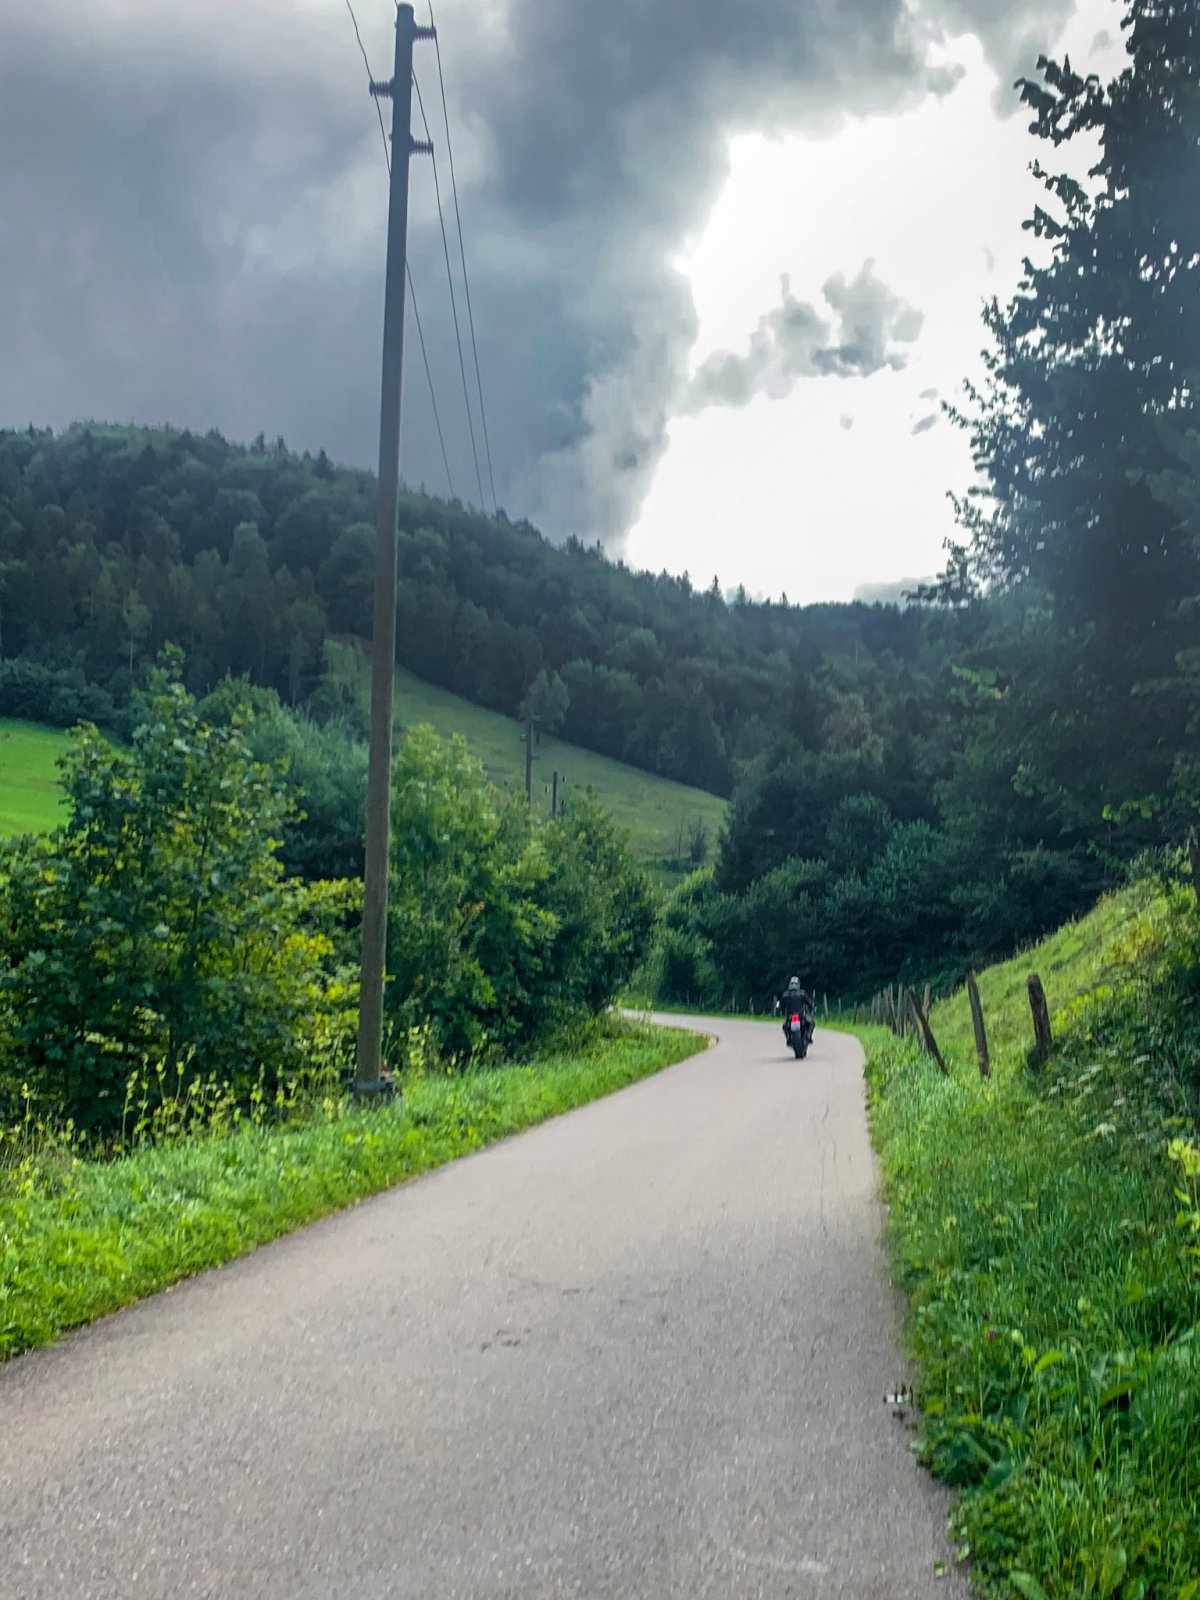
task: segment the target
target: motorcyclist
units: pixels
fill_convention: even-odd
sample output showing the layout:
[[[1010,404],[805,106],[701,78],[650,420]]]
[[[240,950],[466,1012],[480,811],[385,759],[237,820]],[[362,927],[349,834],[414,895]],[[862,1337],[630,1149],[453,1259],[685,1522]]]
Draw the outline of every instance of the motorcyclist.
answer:
[[[791,1016],[799,1014],[811,1033],[814,1007],[811,998],[801,984],[798,976],[792,975],[778,1002],[783,1018],[783,1030],[787,1039],[789,1032],[789,1024]]]

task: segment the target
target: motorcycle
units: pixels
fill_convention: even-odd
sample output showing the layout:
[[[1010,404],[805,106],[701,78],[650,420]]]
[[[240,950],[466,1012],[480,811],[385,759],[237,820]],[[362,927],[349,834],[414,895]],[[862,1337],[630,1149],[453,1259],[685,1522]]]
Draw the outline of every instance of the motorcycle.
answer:
[[[814,1027],[812,1017],[806,1013],[797,1012],[790,1015],[784,1025],[785,1040],[792,1049],[796,1059],[804,1059],[814,1036]]]

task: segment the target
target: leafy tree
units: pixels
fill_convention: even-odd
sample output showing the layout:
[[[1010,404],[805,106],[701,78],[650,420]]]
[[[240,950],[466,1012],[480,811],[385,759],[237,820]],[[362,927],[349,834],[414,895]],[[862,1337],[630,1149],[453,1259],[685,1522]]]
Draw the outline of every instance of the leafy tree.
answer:
[[[427,725],[409,729],[396,761],[393,816],[393,884],[389,914],[387,1009],[397,1035],[415,1027],[429,1027],[439,1048],[465,1059],[493,1046],[519,1050],[560,1022],[599,1012],[610,1003],[644,955],[654,918],[649,889],[601,807],[588,795],[579,796],[564,818],[539,826],[518,798],[495,789],[461,738],[441,741]]]
[[[575,797],[566,813],[543,828],[540,841],[549,872],[540,898],[555,918],[556,926],[550,968],[549,997],[557,1016],[595,1015],[614,1002],[645,955],[654,926],[656,909],[647,876],[633,860],[605,808],[589,791]]]
[[[287,808],[274,773],[251,758],[240,717],[220,728],[204,722],[172,666],[154,673],[149,691],[137,697],[132,745],[120,750],[86,726],[62,765],[71,820],[52,834],[7,846],[0,869],[0,1084],[10,1095],[26,1080],[42,1104],[92,1133],[109,1134],[119,1127],[130,1078],[144,1073],[153,1092],[179,1093],[194,1075],[226,1082],[245,1097],[258,1082],[270,1093],[310,1068],[342,1024],[344,1004],[326,968],[334,949],[328,915],[344,914],[347,892],[309,888],[285,877],[276,851]]]
[[[1200,355],[1200,220],[1194,200],[1200,180],[1200,37],[1191,0],[1129,0],[1123,21],[1129,64],[1107,87],[1060,62],[1040,61],[1041,82],[1025,81],[1021,91],[1034,113],[1033,131],[1053,149],[1087,135],[1099,138],[1100,155],[1087,184],[1037,166],[1050,198],[1028,224],[1050,247],[1048,262],[1028,263],[1017,296],[1005,308],[993,301],[985,318],[994,338],[987,381],[968,418],[976,463],[988,476],[987,492],[963,506],[976,576],[985,583],[1048,598],[1058,643],[1052,684],[1016,677],[1009,696],[1019,718],[1022,700],[1054,698],[1054,717],[1025,761],[1027,783],[1085,798],[1093,816],[1148,796],[1168,797],[1196,687],[1191,667],[1180,661],[1194,637],[1200,582],[1194,440]]]
[[[562,723],[570,704],[569,692],[562,678],[556,673],[549,673],[543,669],[537,675],[523,699],[519,711],[519,717],[523,721],[532,723],[548,731],[553,731]]]
[[[527,808],[493,788],[461,737],[442,742],[426,724],[409,729],[395,763],[393,794],[392,888],[389,909],[387,1002],[389,1016],[401,1029],[430,1025],[440,1048],[467,1058],[489,1041],[512,1043],[534,1031],[534,990],[550,958],[556,921],[537,899],[548,869],[540,852],[531,848],[532,833]]]

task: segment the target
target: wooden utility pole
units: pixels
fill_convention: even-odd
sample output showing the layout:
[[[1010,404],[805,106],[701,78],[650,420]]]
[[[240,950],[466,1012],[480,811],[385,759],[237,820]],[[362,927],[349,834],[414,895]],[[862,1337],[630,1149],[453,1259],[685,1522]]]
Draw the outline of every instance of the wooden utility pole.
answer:
[[[535,758],[533,753],[535,725],[532,718],[527,718],[522,742],[525,748],[525,788],[528,802],[532,803],[532,769]]]
[[[412,153],[432,153],[430,144],[416,144],[411,137],[412,66],[414,41],[434,37],[434,29],[416,26],[412,4],[397,6],[393,78],[387,83],[371,83],[371,95],[393,101],[382,375],[372,650],[372,676],[361,977],[354,1091],[367,1096],[386,1088],[381,1059],[388,892],[397,572],[397,528],[409,174]]]

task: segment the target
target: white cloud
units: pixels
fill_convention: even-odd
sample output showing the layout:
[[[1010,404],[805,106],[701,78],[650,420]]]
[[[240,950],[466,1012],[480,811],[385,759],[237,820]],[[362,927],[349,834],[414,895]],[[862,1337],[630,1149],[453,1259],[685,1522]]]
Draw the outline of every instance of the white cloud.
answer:
[[[741,407],[673,418],[665,458],[629,542],[629,559],[653,569],[717,571],[723,581],[793,598],[850,598],[864,583],[893,584],[912,572],[935,573],[944,563],[943,541],[957,532],[947,494],[968,487],[973,473],[967,437],[927,403],[938,396],[957,397],[964,377],[978,375],[986,335],[980,315],[985,297],[1015,288],[1030,240],[1021,225],[1043,193],[1027,169],[1037,147],[1022,116],[997,115],[999,80],[975,38],[956,41],[951,61],[963,70],[956,89],[902,114],[852,119],[826,138],[746,136],[731,146],[731,178],[704,231],[682,262],[695,296],[700,332],[690,356],[694,382],[723,351],[751,349],[778,310],[778,279],[786,273],[795,303],[816,305],[836,266],[868,257],[896,300],[922,307],[926,321],[904,372],[887,365],[837,386],[798,380],[775,402],[758,393]],[[1114,14],[1112,0],[1082,0],[1067,41],[1074,51]]]

